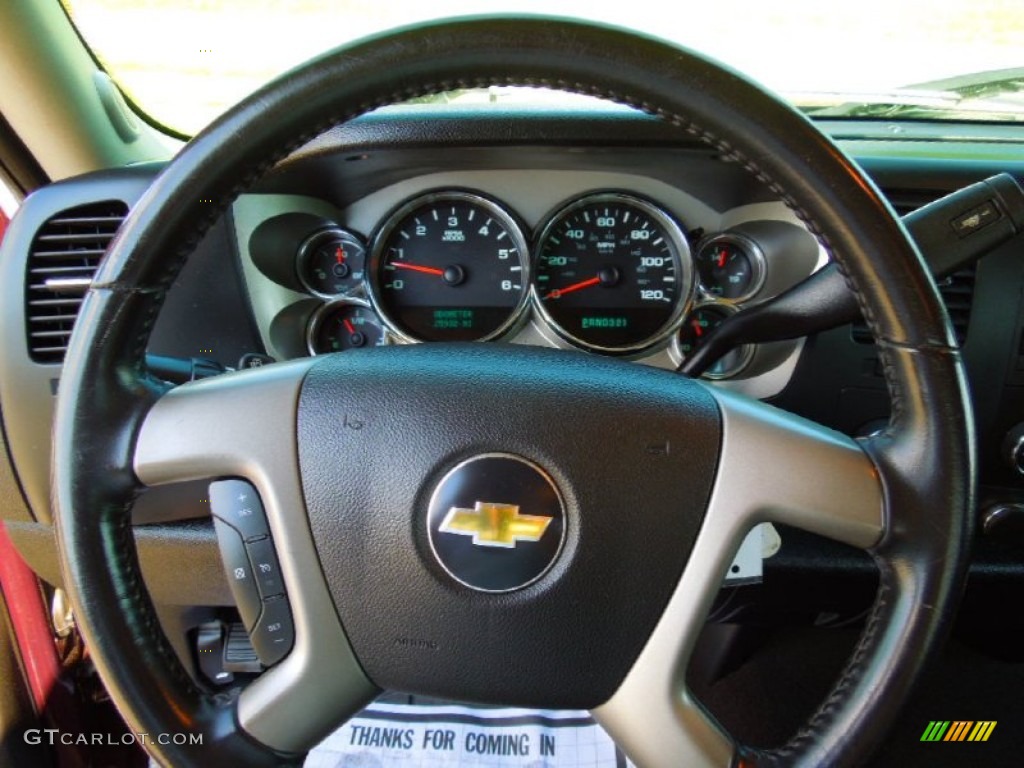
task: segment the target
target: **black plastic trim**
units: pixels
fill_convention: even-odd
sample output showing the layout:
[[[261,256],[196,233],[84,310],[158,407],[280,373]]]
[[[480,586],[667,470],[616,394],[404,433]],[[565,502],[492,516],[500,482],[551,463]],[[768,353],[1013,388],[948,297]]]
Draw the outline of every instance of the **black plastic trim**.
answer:
[[[5,173],[22,194],[27,194],[49,183],[50,179],[39,163],[35,159],[17,134],[5,118],[0,114],[0,165]]]

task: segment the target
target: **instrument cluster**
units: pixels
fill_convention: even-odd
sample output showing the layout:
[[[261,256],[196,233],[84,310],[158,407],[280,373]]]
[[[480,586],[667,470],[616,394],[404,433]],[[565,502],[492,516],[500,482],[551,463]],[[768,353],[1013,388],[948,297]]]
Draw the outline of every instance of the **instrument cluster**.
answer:
[[[740,227],[707,236],[699,230],[690,231],[658,202],[626,191],[593,191],[576,197],[551,210],[531,233],[509,206],[482,193],[463,189],[438,189],[413,197],[392,210],[368,237],[326,220],[312,221],[288,214],[269,219],[254,233],[252,251],[258,267],[273,280],[322,300],[304,321],[309,354],[340,352],[353,348],[396,343],[511,340],[530,322],[553,343],[602,354],[636,357],[667,348],[680,361],[699,346],[702,336],[745,302],[756,300],[766,283],[767,264],[761,245]],[[707,374],[712,378],[740,377],[753,355],[753,349],[741,347]]]

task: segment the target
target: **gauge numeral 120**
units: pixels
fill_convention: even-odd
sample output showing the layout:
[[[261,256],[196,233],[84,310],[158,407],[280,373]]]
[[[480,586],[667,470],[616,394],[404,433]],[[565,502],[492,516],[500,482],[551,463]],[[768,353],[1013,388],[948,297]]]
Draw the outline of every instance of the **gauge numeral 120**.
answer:
[[[552,215],[539,238],[539,255],[534,295],[539,311],[552,328],[571,343],[589,350],[617,353],[639,351],[670,340],[690,300],[693,277],[690,250],[682,230],[668,213],[646,200],[618,193],[601,193],[578,199]]]

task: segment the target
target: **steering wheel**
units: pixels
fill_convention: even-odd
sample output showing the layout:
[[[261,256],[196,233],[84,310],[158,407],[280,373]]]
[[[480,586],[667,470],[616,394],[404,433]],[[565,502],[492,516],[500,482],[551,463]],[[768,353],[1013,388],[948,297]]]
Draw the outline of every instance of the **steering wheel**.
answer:
[[[75,613],[104,683],[133,731],[202,735],[203,745],[149,743],[150,754],[167,765],[279,765],[293,762],[384,688],[504,705],[589,709],[639,765],[844,765],[862,762],[880,741],[952,617],[966,567],[976,469],[963,367],[937,294],[917,251],[872,183],[804,117],[743,77],[694,53],[613,28],[553,19],[501,17],[459,20],[407,28],[333,51],[285,75],[240,103],[189,143],[156,180],[125,221],[82,307],[65,363],[55,425],[54,493],[60,553]],[[578,353],[483,344],[396,346],[278,364],[168,389],[145,370],[147,339],[165,294],[202,234],[236,197],[288,153],[328,128],[383,105],[439,91],[499,84],[543,86],[602,97],[658,116],[748,170],[790,206],[843,268],[877,342],[894,408],[886,431],[859,442],[765,405],[670,373]],[[825,702],[787,746],[766,752],[737,743],[688,692],[684,677],[699,629],[741,539],[761,520],[796,526],[870,551],[880,570],[879,594],[857,649]],[[140,575],[130,524],[132,500],[143,486],[222,477],[245,478],[259,494],[280,564],[295,632],[292,651],[240,693],[214,695],[191,680],[163,634]],[[479,502],[519,505],[551,528],[512,547],[473,547],[469,536],[457,536],[475,559],[468,574],[435,545],[443,511],[462,487]]]

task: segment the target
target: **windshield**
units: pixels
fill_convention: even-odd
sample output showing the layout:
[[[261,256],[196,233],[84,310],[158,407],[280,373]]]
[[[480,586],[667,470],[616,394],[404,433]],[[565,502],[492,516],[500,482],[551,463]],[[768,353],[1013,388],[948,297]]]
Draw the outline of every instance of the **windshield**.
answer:
[[[1019,0],[861,0],[857,2],[716,0],[699,4],[644,0],[522,0],[508,3],[482,3],[476,0],[130,0],[65,0],[66,9],[99,59],[135,103],[157,121],[185,134],[193,134],[224,110],[276,75],[329,48],[387,28],[445,16],[498,12],[558,14],[606,22],[665,37],[727,63],[778,92],[809,113],[837,117],[887,117],[966,120],[1024,120],[1024,3]],[[489,98],[522,98],[521,94],[505,91]]]

